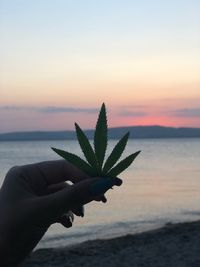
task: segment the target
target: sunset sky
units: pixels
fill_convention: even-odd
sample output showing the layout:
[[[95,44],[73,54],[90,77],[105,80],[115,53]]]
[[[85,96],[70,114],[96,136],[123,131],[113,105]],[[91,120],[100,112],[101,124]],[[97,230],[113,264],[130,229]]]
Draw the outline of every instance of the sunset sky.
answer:
[[[78,122],[83,128],[93,128],[102,102],[106,103],[110,127],[133,125],[155,125],[200,127],[200,0],[142,0],[138,1],[126,0],[0,0],[0,132],[43,130],[53,130],[74,129],[74,121]]]

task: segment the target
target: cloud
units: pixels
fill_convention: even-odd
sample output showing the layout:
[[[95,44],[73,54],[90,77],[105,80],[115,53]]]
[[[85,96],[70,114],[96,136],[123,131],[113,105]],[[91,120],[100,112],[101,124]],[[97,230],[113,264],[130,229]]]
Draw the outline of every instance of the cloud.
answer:
[[[126,117],[143,117],[149,115],[149,108],[151,108],[147,105],[142,105],[139,104],[135,105],[123,105],[118,108],[118,110],[121,110],[118,113],[119,116]]]
[[[118,114],[119,116],[130,117],[143,117],[148,115],[148,113],[141,111],[130,111],[126,110],[128,111],[122,111],[119,113]]]
[[[0,110],[10,110],[17,111],[24,110],[24,107],[20,106],[0,106]]]
[[[42,107],[37,109],[37,111],[47,113],[97,113],[98,111],[98,109],[96,108],[81,108],[65,107],[61,107],[49,106],[45,106],[47,107]]]
[[[99,112],[97,108],[78,108],[59,106],[53,106],[35,107],[18,106],[14,106],[10,105],[12,106],[0,106],[0,110],[11,111],[33,111],[43,113],[91,113],[91,114]]]
[[[200,117],[200,108],[182,108],[184,109],[179,109],[165,112],[167,113],[167,114],[178,117]]]
[[[134,104],[132,105],[124,105],[120,107],[123,109],[132,109],[130,110],[135,109],[142,109],[147,108],[150,106],[148,105],[142,105],[144,104],[138,105],[139,104],[135,105]]]

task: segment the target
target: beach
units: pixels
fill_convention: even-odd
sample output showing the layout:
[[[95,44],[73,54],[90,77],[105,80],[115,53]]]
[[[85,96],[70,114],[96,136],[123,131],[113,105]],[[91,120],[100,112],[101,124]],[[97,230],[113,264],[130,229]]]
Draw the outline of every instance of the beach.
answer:
[[[35,266],[51,267],[55,266],[62,267],[82,266],[87,267],[95,266],[114,267],[122,266],[126,267],[130,266],[135,267],[196,267],[200,266],[200,255],[199,251],[200,245],[200,221],[194,222],[174,224],[169,223],[162,228],[133,235],[128,235],[107,240],[99,240],[89,241],[71,246],[59,248],[39,249],[32,253],[19,267],[37,267]]]

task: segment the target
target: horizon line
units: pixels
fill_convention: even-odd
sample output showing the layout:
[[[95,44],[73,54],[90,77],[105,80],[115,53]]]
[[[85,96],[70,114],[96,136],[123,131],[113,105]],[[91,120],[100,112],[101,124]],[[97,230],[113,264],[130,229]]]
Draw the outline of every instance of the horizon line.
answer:
[[[108,129],[124,128],[139,127],[154,127],[171,128],[178,129],[187,128],[196,129],[200,129],[200,125],[199,127],[183,126],[177,126],[179,127],[171,126],[166,126],[154,124],[150,125],[134,125],[124,126],[108,127]],[[25,133],[42,132],[67,132],[75,132],[75,129],[69,130],[71,129],[62,129],[58,130],[26,130],[12,131],[4,132],[0,132],[0,135],[5,134]],[[96,129],[83,128],[84,131],[92,131]]]

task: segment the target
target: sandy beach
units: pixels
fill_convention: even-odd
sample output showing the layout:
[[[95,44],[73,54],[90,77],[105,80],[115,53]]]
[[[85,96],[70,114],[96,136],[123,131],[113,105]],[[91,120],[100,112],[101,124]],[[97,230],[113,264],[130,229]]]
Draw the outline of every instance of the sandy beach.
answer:
[[[196,267],[200,266],[200,255],[199,251],[200,247],[200,221],[196,222],[175,224],[169,224],[162,228],[155,230],[133,235],[128,235],[107,240],[99,240],[89,241],[69,247],[48,249],[40,249],[31,254],[20,267],[37,267],[35,266],[51,267],[55,266],[60,267],[84,266],[85,267],[97,266],[112,267],[124,266],[141,267]]]

